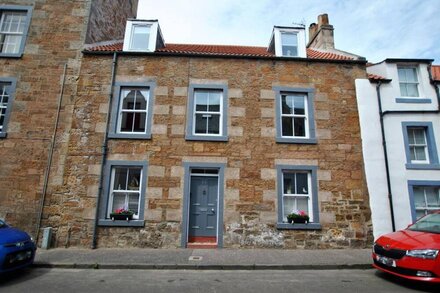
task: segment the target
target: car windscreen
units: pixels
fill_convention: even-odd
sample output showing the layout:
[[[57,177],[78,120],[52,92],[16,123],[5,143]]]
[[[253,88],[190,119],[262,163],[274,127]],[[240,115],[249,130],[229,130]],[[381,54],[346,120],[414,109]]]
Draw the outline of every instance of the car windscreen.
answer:
[[[440,233],[440,213],[436,213],[434,214],[429,214],[422,218],[414,224],[407,229],[414,231],[419,231],[435,233]]]

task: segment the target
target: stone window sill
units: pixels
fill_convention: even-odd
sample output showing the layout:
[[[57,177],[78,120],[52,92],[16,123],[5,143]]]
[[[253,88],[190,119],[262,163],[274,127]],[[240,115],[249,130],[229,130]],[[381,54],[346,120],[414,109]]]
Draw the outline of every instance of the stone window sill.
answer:
[[[317,144],[317,139],[315,138],[290,138],[280,137],[276,137],[276,142],[278,143],[297,144]]]
[[[145,223],[145,221],[143,220],[132,220],[128,221],[124,220],[117,220],[113,221],[109,219],[100,219],[98,222],[98,226],[120,227],[144,227]]]
[[[440,164],[419,164],[407,163],[406,165],[406,169],[421,170],[440,170]]]
[[[277,229],[282,230],[318,230],[322,229],[322,228],[321,224],[317,223],[299,224],[281,223],[277,223]]]
[[[396,103],[407,103],[424,104],[428,104],[432,103],[432,100],[428,98],[408,98],[404,97],[406,98],[396,98]]]
[[[186,135],[185,138],[185,140],[192,141],[213,141],[226,142],[228,141],[228,137],[226,136],[214,136],[190,135]]]

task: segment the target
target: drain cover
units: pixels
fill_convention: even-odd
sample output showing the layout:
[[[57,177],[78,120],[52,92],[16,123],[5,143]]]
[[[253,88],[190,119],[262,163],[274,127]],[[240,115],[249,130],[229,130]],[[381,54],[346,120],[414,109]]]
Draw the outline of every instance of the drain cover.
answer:
[[[201,256],[190,256],[189,259],[189,261],[200,261],[204,258]]]

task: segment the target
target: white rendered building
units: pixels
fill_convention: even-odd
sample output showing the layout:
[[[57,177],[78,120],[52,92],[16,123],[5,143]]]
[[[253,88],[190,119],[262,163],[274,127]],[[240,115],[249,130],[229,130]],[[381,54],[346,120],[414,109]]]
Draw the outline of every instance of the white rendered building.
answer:
[[[368,78],[356,80],[356,91],[360,118],[363,153],[372,214],[373,231],[375,239],[382,234],[405,228],[419,217],[433,210],[440,209],[440,165],[439,161],[440,139],[439,89],[440,77],[435,75],[439,68],[431,65],[433,60],[419,59],[387,59],[381,62],[367,67]]]

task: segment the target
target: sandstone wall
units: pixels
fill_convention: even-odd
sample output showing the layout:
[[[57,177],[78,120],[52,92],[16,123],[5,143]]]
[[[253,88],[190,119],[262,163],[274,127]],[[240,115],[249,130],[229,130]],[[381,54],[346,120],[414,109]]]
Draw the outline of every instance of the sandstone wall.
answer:
[[[224,247],[325,248],[367,247],[372,241],[368,197],[363,170],[360,133],[355,94],[354,78],[365,77],[365,65],[307,62],[213,58],[121,56],[118,61],[116,81],[136,81],[151,79],[156,81],[154,113],[151,140],[109,140],[109,160],[145,160],[149,162],[145,210],[145,228],[125,228],[99,227],[97,244],[101,247],[179,247],[180,233],[182,217],[183,177],[183,160],[226,162],[224,205]],[[111,76],[111,56],[89,56],[84,57],[73,113],[69,144],[61,180],[65,187],[52,189],[45,211],[45,225],[55,227],[56,245],[88,247],[91,243],[98,188],[102,144],[104,136]],[[318,166],[318,198],[322,231],[277,230],[276,164],[290,164],[297,165],[312,164]],[[228,117],[229,142],[202,142],[186,141],[184,137],[188,85],[210,81],[225,81],[228,85],[229,101]],[[272,86],[311,87],[315,89],[315,115],[318,141],[316,145],[294,144],[280,144],[275,142],[275,96]]]

